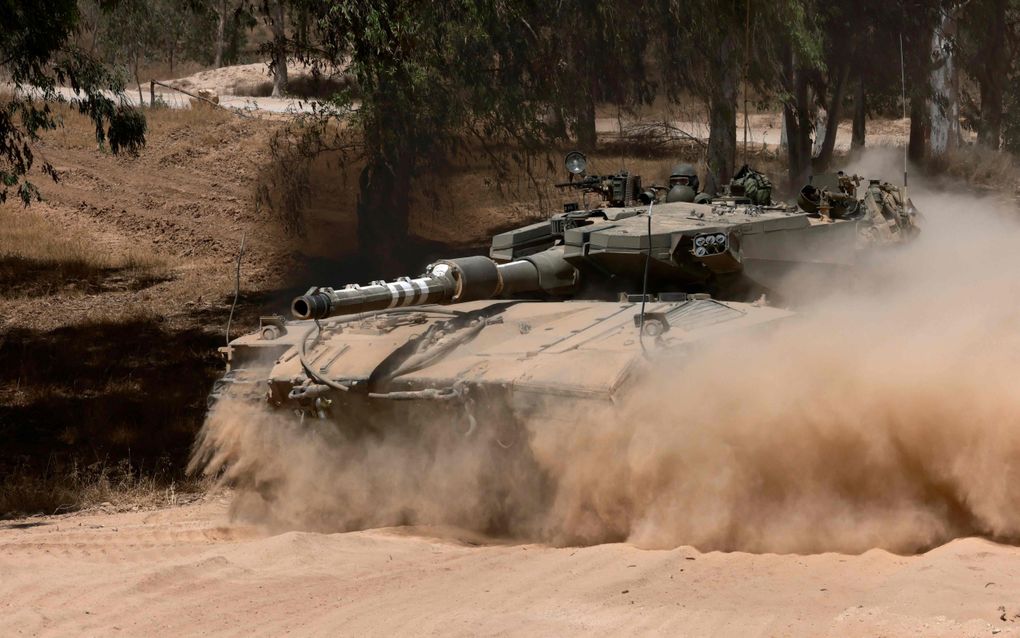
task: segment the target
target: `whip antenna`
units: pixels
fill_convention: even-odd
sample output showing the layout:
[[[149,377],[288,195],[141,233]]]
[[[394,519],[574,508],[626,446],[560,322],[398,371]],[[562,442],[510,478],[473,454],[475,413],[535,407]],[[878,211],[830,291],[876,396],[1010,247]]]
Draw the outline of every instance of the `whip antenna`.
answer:
[[[899,36],[901,67],[901,88],[902,118],[905,120],[907,116],[906,111],[905,70],[903,39],[902,32]],[[909,142],[904,147],[904,168],[903,183],[904,207],[906,204],[905,199],[908,182],[908,162]]]
[[[748,82],[750,58],[750,10],[751,0],[746,0],[745,25],[744,73],[743,82],[744,105],[743,156],[743,163],[748,164],[748,134],[749,130],[748,99]]]
[[[646,235],[647,247],[642,284],[642,293],[639,324],[639,342],[643,352],[647,357],[647,351],[643,339],[644,335],[645,317],[645,311],[647,298],[648,280],[649,269],[652,256],[652,210],[654,203],[654,198],[649,204],[647,215],[647,233]]]
[[[230,344],[230,329],[236,306],[238,301],[240,285],[240,273],[241,263],[244,253],[246,235],[246,231],[242,236],[240,244],[239,252],[236,259],[235,288],[234,295],[225,331],[225,339],[228,347]]]

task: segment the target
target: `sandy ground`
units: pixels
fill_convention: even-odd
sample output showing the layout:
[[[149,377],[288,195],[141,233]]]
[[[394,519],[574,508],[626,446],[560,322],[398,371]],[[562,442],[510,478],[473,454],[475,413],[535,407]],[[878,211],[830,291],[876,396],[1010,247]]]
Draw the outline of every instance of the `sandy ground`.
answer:
[[[305,635],[502,635],[633,634],[753,636],[846,635],[1003,636],[1019,634],[1020,549],[973,538],[960,539],[919,556],[903,557],[876,550],[857,556],[834,554],[801,556],[701,553],[687,546],[668,551],[646,551],[622,543],[575,549],[489,542],[450,530],[393,528],[341,534],[287,533],[275,535],[227,521],[228,494],[218,494],[196,504],[156,511],[83,514],[0,522],[0,635],[300,634]]]
[[[268,61],[228,66],[203,70],[188,76],[166,80],[181,88],[192,91],[201,90],[213,91],[218,94],[235,94],[241,89],[249,88],[255,85],[273,80]],[[288,75],[290,79],[311,75],[313,69],[309,66],[293,60],[287,64]]]

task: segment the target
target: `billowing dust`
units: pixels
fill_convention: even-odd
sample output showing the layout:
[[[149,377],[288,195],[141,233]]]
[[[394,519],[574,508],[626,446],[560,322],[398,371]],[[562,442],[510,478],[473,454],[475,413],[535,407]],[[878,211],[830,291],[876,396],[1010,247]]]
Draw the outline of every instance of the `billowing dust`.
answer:
[[[380,423],[382,435],[350,437],[325,424],[300,424],[247,407],[223,404],[206,425],[195,462],[242,484],[234,512],[280,529],[344,530],[400,524],[450,525],[523,539],[564,545],[626,540],[648,548],[690,544],[702,549],[765,552],[860,552],[876,546],[899,552],[914,552],[962,535],[982,534],[1005,540],[1020,538],[1020,236],[1012,206],[963,195],[931,192],[912,196],[926,216],[923,236],[911,246],[880,257],[852,291],[836,291],[768,334],[719,342],[691,356],[657,362],[643,383],[616,408],[549,405],[556,417],[527,423],[529,437],[507,452],[492,443],[483,422],[475,434],[464,438],[439,418],[424,428],[402,423]]]

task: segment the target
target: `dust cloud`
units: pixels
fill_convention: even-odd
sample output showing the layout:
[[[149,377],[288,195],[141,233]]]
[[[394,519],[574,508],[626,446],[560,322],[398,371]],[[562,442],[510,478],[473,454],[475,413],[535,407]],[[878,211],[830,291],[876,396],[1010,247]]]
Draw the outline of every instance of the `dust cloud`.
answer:
[[[281,528],[341,530],[400,524],[448,525],[554,544],[586,544],[625,540],[643,547],[695,546],[700,549],[763,552],[862,552],[875,547],[909,554],[963,535],[981,534],[1004,540],[1020,539],[1020,230],[1013,204],[961,194],[917,190],[911,195],[926,217],[921,238],[908,247],[889,251],[869,263],[853,290],[834,291],[770,333],[727,340],[680,359],[662,358],[615,410],[572,408],[554,418],[528,424],[529,440],[506,453],[486,439],[484,422],[475,436],[463,438],[440,420],[426,425],[387,424],[383,435],[354,438],[324,424],[301,424],[230,404],[214,413],[202,435],[194,463],[240,483],[236,514]]]

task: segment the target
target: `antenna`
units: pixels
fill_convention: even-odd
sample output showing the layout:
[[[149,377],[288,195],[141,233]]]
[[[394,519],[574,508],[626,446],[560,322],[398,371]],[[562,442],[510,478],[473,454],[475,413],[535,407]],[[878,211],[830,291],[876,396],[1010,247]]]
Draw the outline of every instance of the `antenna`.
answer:
[[[646,236],[647,246],[642,283],[642,293],[639,324],[639,343],[643,353],[647,358],[648,354],[643,338],[644,334],[646,301],[648,296],[648,277],[650,264],[652,257],[652,249],[651,245],[652,237],[652,210],[654,203],[654,198],[649,204],[647,214],[647,232]]]
[[[241,239],[239,251],[236,260],[236,269],[235,288],[234,295],[225,331],[225,338],[228,347],[230,344],[230,329],[236,306],[238,301],[240,284],[240,276],[241,262],[243,257],[246,237],[246,232],[244,232]]]
[[[901,32],[899,36],[901,67],[901,92],[902,114],[903,119],[906,120],[906,102],[905,79],[905,67],[904,58],[903,37]],[[905,199],[908,182],[908,162],[909,142],[904,147],[904,155],[903,196],[904,205],[906,205]]]
[[[622,121],[622,106],[618,103],[617,106],[618,141],[620,149],[621,171],[626,172],[626,156],[624,140],[624,133]]]
[[[750,10],[751,0],[746,0],[745,23],[744,74],[743,80],[744,108],[744,117],[743,160],[744,165],[748,163],[748,136],[749,126],[748,103],[748,81],[750,57]]]

